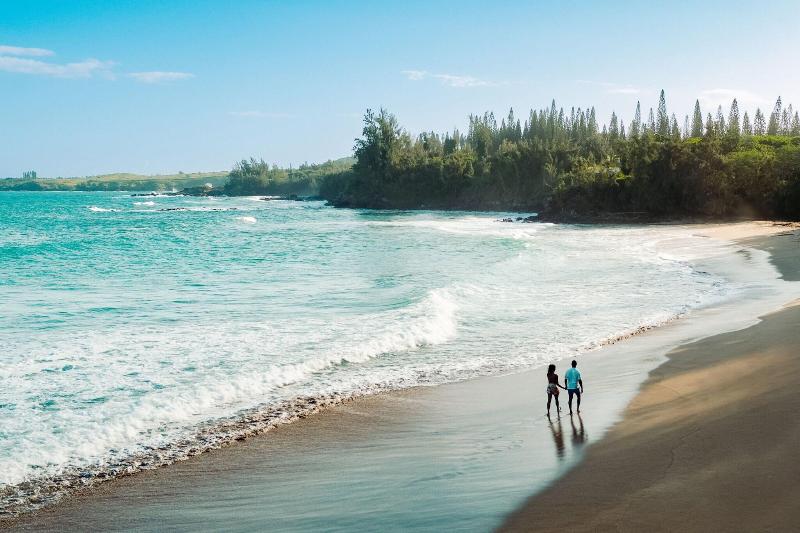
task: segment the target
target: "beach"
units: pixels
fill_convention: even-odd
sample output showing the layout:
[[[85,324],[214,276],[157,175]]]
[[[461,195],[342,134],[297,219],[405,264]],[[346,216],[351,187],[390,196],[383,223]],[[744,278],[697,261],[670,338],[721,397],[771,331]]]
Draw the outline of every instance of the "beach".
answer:
[[[667,362],[655,369],[620,421],[604,439],[589,449],[582,464],[529,501],[503,524],[502,531],[709,531],[794,531],[800,521],[800,487],[796,484],[800,476],[800,423],[796,416],[800,401],[797,385],[800,374],[800,306],[795,301],[750,328],[710,338],[673,350]],[[748,242],[770,250],[785,280],[800,280],[800,243],[796,232],[772,237],[748,237]]]
[[[798,371],[795,329],[800,306],[768,313],[758,324],[751,317],[725,324],[729,316],[722,308],[637,335],[582,356],[580,366],[588,385],[583,417],[544,417],[543,377],[539,370],[365,396],[316,412],[298,421],[166,467],[122,477],[62,499],[58,504],[5,523],[23,530],[208,529],[254,530],[489,529],[501,525],[510,530],[606,529],[626,530],[716,527],[782,530],[797,515],[793,503],[798,426],[790,423],[796,400],[790,385]],[[792,228],[749,224],[699,227],[698,231],[727,239],[740,238],[749,247],[769,250],[785,280],[798,280],[797,238]],[[733,331],[686,344],[684,340],[706,337],[716,328]]]

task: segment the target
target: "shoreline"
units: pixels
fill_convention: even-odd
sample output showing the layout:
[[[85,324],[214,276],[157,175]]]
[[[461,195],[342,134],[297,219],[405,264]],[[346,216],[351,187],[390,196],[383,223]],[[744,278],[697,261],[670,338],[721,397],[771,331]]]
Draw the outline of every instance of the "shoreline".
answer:
[[[152,493],[152,487],[147,488],[148,483],[164,483],[170,475],[167,471],[187,471],[187,476],[195,481],[196,475],[211,464],[217,469],[224,470],[232,464],[236,467],[235,454],[241,458],[249,453],[243,449],[261,446],[270,449],[270,444],[261,442],[256,446],[250,441],[268,441],[281,438],[277,434],[289,435],[288,440],[297,439],[294,444],[334,437],[337,429],[329,427],[325,430],[314,429],[315,425],[326,425],[326,420],[345,418],[344,426],[350,428],[356,420],[364,421],[370,418],[362,413],[384,411],[387,429],[407,422],[415,415],[406,411],[409,404],[424,403],[431,401],[435,404],[444,396],[459,398],[465,394],[472,394],[476,390],[480,390],[484,394],[493,394],[510,386],[520,388],[529,387],[531,383],[538,383],[535,379],[539,376],[529,371],[510,375],[479,378],[470,381],[433,387],[412,388],[401,391],[386,392],[340,403],[335,406],[313,414],[304,420],[270,430],[266,435],[252,437],[243,443],[239,443],[201,455],[186,461],[157,469],[141,472],[134,476],[118,478],[92,489],[81,491],[50,507],[12,520],[9,524],[25,528],[38,523],[39,527],[56,526],[53,522],[83,515],[84,511],[94,509],[98,518],[109,512],[109,506],[129,505],[128,493],[138,491],[149,495],[150,500],[157,499],[157,494]],[[611,349],[628,351],[631,357],[642,357],[636,353],[638,344],[649,344],[658,342],[656,338],[663,335],[665,330],[669,330],[670,325],[627,340],[612,348],[605,348],[601,353],[606,356]],[[530,394],[537,398],[535,392],[515,396],[511,404],[504,407],[518,411],[521,406],[531,405]],[[581,458],[579,449],[574,457],[567,454],[567,461],[573,461],[568,466],[564,461],[563,457],[557,460],[554,467],[556,475],[561,474]],[[586,426],[593,438],[603,433],[613,420],[598,424],[590,423]],[[632,398],[639,389],[640,379],[624,384],[626,394]],[[521,502],[530,489],[516,487],[516,492],[511,491]],[[621,411],[627,400],[623,398],[616,398],[617,410]],[[528,428],[526,438],[542,438],[540,433],[529,433],[532,428]],[[517,423],[513,415],[505,424],[510,427]],[[280,448],[276,453],[283,454],[291,453],[285,448]],[[481,406],[473,405],[470,407],[480,412]],[[354,443],[343,443],[345,448],[352,447]],[[450,444],[458,438],[450,434]],[[650,368],[639,368],[646,375]],[[606,392],[612,397],[615,391],[611,389]],[[583,358],[592,359],[592,354],[586,354]],[[449,413],[450,418],[456,417],[457,413]],[[212,455],[216,456],[212,459],[202,459]],[[254,468],[262,468],[264,465],[255,465]],[[191,482],[181,488],[191,487]],[[374,432],[367,427],[363,431]],[[431,409],[437,409],[436,405],[431,405]],[[558,446],[554,431],[553,438]],[[243,457],[244,463],[250,459]],[[410,426],[419,426],[419,422]],[[425,453],[425,449],[418,452]],[[133,495],[134,500],[138,497]]]
[[[794,530],[800,520],[799,498],[800,456],[796,444],[800,439],[800,426],[795,415],[800,399],[795,387],[800,376],[800,341],[794,333],[800,325],[800,300],[793,300],[744,330],[725,333],[680,346],[669,352],[667,361],[652,371],[621,419],[602,440],[588,450],[583,463],[534,496],[508,517],[498,531],[528,531],[534,528],[544,531],[677,531],[783,531]],[[743,236],[739,241],[771,252],[771,261],[786,281],[800,281],[800,232],[795,230],[766,237],[755,234]]]

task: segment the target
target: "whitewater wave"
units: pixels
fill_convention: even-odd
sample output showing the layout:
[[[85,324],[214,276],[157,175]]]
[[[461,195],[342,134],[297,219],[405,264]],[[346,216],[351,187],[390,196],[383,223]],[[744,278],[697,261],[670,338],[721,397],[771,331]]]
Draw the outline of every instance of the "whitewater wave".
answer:
[[[364,331],[361,338],[330,342],[327,350],[317,356],[298,363],[268,365],[261,369],[242,373],[227,381],[211,380],[190,389],[162,390],[147,397],[127,416],[98,421],[96,427],[75,434],[71,450],[57,448],[55,442],[39,460],[54,466],[46,467],[44,475],[19,464],[1,463],[4,485],[0,487],[0,513],[14,514],[34,509],[51,503],[70,491],[121,475],[170,463],[296,419],[326,405],[384,389],[378,386],[367,387],[280,399],[276,392],[285,387],[302,382],[313,375],[343,365],[364,363],[373,359],[447,342],[456,337],[458,304],[451,289],[435,289],[419,302],[404,309],[381,313],[365,322],[383,324],[378,330]],[[220,406],[244,406],[237,415],[204,421],[205,414],[220,411]],[[91,345],[91,349],[102,353],[114,348],[101,342]],[[267,403],[256,407],[245,406],[257,398],[267,399]],[[100,457],[92,462],[81,461],[82,457]],[[135,434],[136,447],[127,446]],[[19,372],[31,371],[20,366]]]
[[[524,240],[534,239],[537,233],[543,230],[555,226],[551,223],[520,223],[512,224],[491,218],[466,216],[457,218],[419,218],[373,221],[366,223],[372,227],[428,229],[451,234],[487,237],[497,237]]]
[[[240,216],[235,219],[241,222],[251,224],[255,224],[257,221],[256,217],[250,216]]]
[[[116,209],[99,207],[97,206],[90,206],[89,205],[88,210],[94,212],[117,212],[118,210]]]
[[[133,205],[138,206],[154,206],[156,205],[154,201],[141,201],[139,202],[133,202]]]

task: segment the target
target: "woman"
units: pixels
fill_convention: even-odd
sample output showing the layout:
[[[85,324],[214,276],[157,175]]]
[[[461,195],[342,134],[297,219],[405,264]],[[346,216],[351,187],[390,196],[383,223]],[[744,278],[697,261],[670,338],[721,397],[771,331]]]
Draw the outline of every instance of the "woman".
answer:
[[[551,401],[554,396],[557,409],[557,412],[560,412],[560,407],[558,398],[559,394],[559,388],[565,388],[558,384],[558,375],[555,373],[556,365],[551,363],[548,368],[547,377],[548,383],[546,391],[547,393],[547,416],[550,417],[550,411]]]

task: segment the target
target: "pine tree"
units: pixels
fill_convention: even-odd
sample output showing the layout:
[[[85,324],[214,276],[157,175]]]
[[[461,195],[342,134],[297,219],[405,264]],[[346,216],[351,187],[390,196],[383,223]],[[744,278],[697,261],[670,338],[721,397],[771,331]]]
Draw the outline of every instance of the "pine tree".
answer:
[[[641,110],[640,103],[638,100],[635,111],[634,118],[631,123],[629,134],[631,138],[637,138],[641,133]]]
[[[696,100],[693,115],[691,131],[691,137],[701,137],[703,134],[703,119],[700,107],[699,100]]]
[[[651,135],[657,131],[656,128],[655,118],[653,109],[652,106],[649,110],[647,126],[648,131]]]
[[[757,109],[754,118],[753,130],[755,135],[764,135],[766,132],[766,127],[765,118],[759,107]]]
[[[666,138],[670,133],[670,123],[665,100],[665,93],[663,88],[660,93],[659,101],[657,111],[657,133]]]
[[[620,137],[623,141],[624,140],[627,138],[626,135],[624,123],[623,121],[620,121]]]
[[[681,136],[680,128],[676,117],[674,112],[671,117],[671,121],[670,136],[675,140],[680,140]]]
[[[795,111],[791,126],[791,132],[790,132],[792,136],[800,136],[800,113],[796,112]]]
[[[718,136],[724,136],[727,132],[723,110],[720,104],[718,107],[716,119],[715,124],[715,131]]]
[[[593,106],[589,112],[588,123],[588,134],[592,137],[596,136],[598,129],[596,117],[596,112]]]
[[[740,121],[738,103],[734,97],[729,113],[728,124],[728,135],[734,137],[738,137],[740,134]]]
[[[777,100],[772,113],[770,116],[769,123],[767,129],[767,135],[778,135],[780,126],[781,110],[782,104],[780,95]]]
[[[689,138],[691,133],[689,117],[688,115],[685,115],[684,123],[683,132],[682,131],[683,138]]]
[[[619,138],[619,123],[618,118],[614,112],[612,112],[611,118],[609,123],[609,127],[608,131],[610,139],[615,140]]]
[[[791,115],[792,111],[791,106],[783,109],[779,131],[779,135],[788,135],[791,129]]]
[[[747,111],[744,112],[742,123],[742,134],[745,136],[751,136],[753,133],[752,125],[751,125],[749,116]]]
[[[705,137],[712,138],[716,136],[715,125],[712,115],[708,112],[705,127]]]

